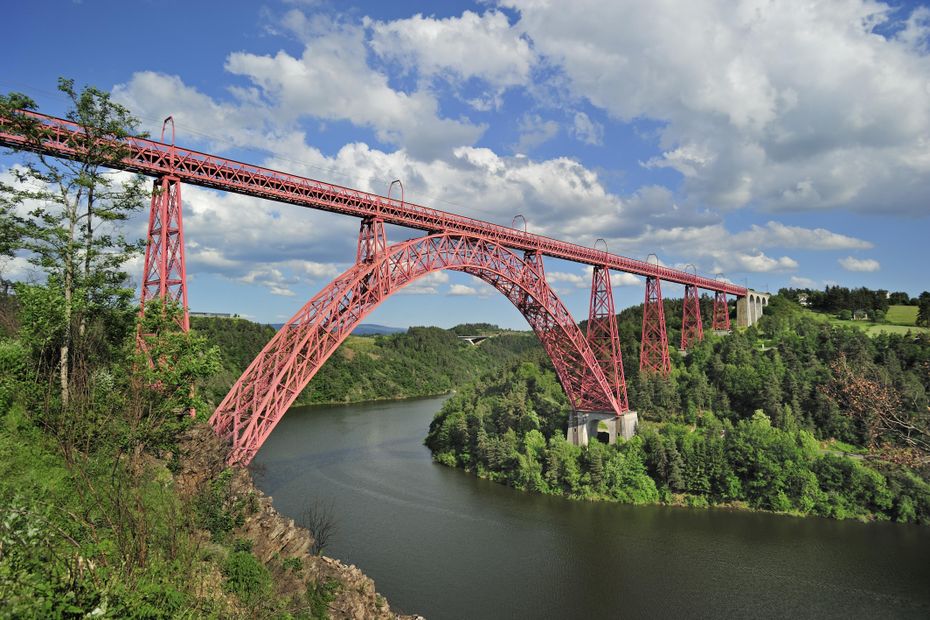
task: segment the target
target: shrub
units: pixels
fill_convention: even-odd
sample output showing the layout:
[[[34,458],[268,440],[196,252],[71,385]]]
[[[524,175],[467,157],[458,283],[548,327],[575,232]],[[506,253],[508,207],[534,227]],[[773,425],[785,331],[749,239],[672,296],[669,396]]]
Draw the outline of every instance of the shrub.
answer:
[[[195,509],[199,518],[200,525],[211,533],[213,540],[221,542],[232,529],[242,524],[244,517],[242,500],[236,500],[231,496],[230,485],[233,472],[230,468],[220,473],[197,497],[195,501]]]
[[[225,578],[224,589],[228,592],[235,594],[245,605],[251,605],[269,594],[271,589],[271,577],[269,571],[248,551],[234,551],[229,556],[223,566],[223,573]]]
[[[311,618],[316,619],[325,619],[329,618],[329,604],[333,602],[342,584],[337,580],[332,579],[321,582],[309,582],[307,585],[306,596]]]

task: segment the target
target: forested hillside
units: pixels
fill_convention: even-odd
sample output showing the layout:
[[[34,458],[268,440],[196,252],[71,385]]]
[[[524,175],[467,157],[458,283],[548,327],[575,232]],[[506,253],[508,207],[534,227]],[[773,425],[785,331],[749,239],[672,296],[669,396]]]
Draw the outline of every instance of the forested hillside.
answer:
[[[432,327],[413,327],[404,333],[372,336],[350,336],[323,366],[298,399],[297,404],[351,402],[424,396],[444,393],[475,379],[485,372],[511,362],[528,351],[538,347],[537,341],[531,333],[517,332],[503,333],[476,346],[459,340],[456,334],[461,328],[448,330]],[[191,326],[219,348],[222,370],[205,381],[203,387],[208,400],[218,403],[247,366],[276,332],[272,327],[240,319],[194,318]],[[482,325],[485,331],[501,332],[496,326]],[[471,325],[463,330],[471,333]]]
[[[684,357],[676,354],[669,379],[638,373],[631,335],[638,329],[642,309],[629,309],[619,315],[631,402],[642,422],[638,436],[614,447],[596,443],[582,449],[564,441],[569,406],[550,367],[541,354],[536,362],[517,364],[505,372],[486,376],[451,398],[432,423],[427,442],[437,461],[526,490],[585,498],[640,503],[726,504],[801,514],[886,519],[930,524],[930,486],[926,479],[930,450],[930,338],[924,335],[868,337],[858,330],[834,327],[808,318],[794,303],[775,296],[760,326],[723,337],[710,336]]]

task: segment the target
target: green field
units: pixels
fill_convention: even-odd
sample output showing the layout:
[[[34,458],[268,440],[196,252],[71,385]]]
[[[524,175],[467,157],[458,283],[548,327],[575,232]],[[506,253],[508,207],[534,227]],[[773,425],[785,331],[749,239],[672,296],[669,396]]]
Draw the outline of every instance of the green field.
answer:
[[[900,305],[891,305],[886,315],[886,321],[892,324],[914,326],[916,323],[918,311],[918,306]]]
[[[875,336],[881,333],[900,334],[924,332],[929,333],[930,329],[915,326],[917,311],[917,306],[890,306],[886,317],[887,323],[875,323],[868,321],[841,320],[832,315],[817,312],[810,310],[804,310],[808,315],[817,320],[827,322],[832,325],[857,328],[871,336]]]
[[[846,321],[830,317],[828,317],[828,321],[834,325],[858,328],[864,331],[870,336],[874,336],[881,333],[900,334],[923,332],[929,332],[928,328],[918,327],[912,325],[903,325],[874,323],[867,321]]]

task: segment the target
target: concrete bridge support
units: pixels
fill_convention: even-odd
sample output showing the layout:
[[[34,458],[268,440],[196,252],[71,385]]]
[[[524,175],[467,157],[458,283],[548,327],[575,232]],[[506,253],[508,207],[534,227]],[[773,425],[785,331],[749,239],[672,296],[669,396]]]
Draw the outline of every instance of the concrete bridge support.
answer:
[[[578,412],[571,414],[567,431],[567,440],[574,445],[585,446],[591,440],[597,440],[598,432],[606,433],[608,437],[608,444],[615,444],[618,437],[628,440],[635,434],[638,421],[637,411],[628,411],[619,416],[612,412]]]
[[[758,291],[748,290],[747,295],[737,300],[737,327],[748,327],[754,325],[763,314],[764,307],[768,305],[770,294],[757,292]]]

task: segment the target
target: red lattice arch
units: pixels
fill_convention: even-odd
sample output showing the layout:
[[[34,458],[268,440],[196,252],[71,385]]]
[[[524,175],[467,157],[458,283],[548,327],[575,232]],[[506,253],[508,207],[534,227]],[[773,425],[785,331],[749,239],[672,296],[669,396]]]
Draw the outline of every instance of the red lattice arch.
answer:
[[[386,298],[417,279],[435,271],[450,269],[471,273],[492,285],[513,303],[530,324],[551,359],[563,387],[574,410],[623,412],[597,359],[568,310],[546,282],[540,254],[529,253],[524,257],[487,238],[448,233],[435,234],[386,247],[380,222],[365,221],[362,226],[357,263],[322,290],[291,318],[251,363],[209,420],[215,432],[230,444],[228,463],[247,465],[286,411],[319,369],[357,325]]]

